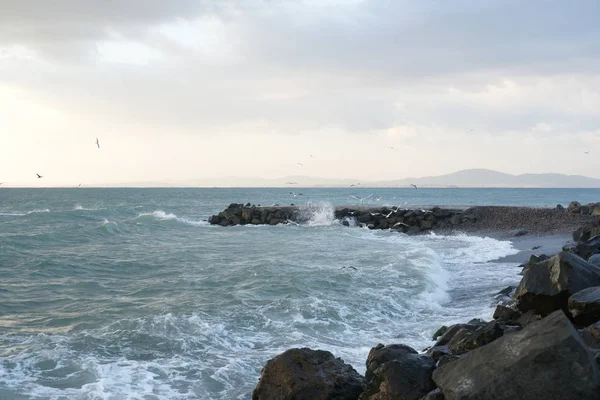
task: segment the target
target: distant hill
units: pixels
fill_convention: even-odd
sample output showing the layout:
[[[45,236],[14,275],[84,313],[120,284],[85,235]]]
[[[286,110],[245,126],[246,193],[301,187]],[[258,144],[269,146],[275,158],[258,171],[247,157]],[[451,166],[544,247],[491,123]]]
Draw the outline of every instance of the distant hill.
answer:
[[[528,174],[514,175],[486,169],[468,169],[445,175],[415,178],[410,178],[395,180],[377,182],[378,186],[408,186],[412,184],[425,187],[446,187],[450,186],[463,187],[508,187],[551,188],[600,188],[600,179],[591,178],[579,175],[568,175],[551,173],[543,174]]]

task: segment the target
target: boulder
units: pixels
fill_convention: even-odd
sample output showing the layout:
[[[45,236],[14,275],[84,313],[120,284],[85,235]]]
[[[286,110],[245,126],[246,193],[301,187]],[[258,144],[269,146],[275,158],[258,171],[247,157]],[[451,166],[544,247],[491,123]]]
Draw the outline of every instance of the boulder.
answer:
[[[493,319],[505,322],[511,322],[515,321],[522,315],[520,312],[508,307],[502,305],[498,305],[493,315]]]
[[[428,349],[426,353],[429,356],[436,362],[440,360],[442,357],[447,356],[452,354],[452,352],[448,346],[447,345],[443,345],[441,346],[434,346]]]
[[[419,354],[416,350],[407,345],[399,344],[384,345],[380,343],[371,349],[368,355],[366,363],[366,371],[365,376],[367,380],[370,380],[373,376],[374,371],[380,366],[390,361],[404,357],[405,354]]]
[[[600,286],[585,289],[574,294],[568,299],[568,309],[575,323],[584,326],[592,324],[600,320]]]
[[[464,330],[472,332],[476,330],[481,326],[485,325],[485,321],[474,319],[465,324],[457,324],[450,326],[438,340],[434,346],[442,346],[446,345],[453,339],[456,334],[462,330]]]
[[[471,351],[457,360],[441,366],[434,371],[433,380],[442,391],[446,399],[459,400],[463,399],[478,400],[531,400],[546,399],[561,400],[574,399],[587,400],[598,399],[600,387],[597,366],[593,356],[562,311],[556,311],[544,319],[531,324],[522,330],[503,337],[487,345]]]
[[[568,310],[567,303],[568,299],[572,294],[589,287],[600,286],[600,269],[588,263],[582,258],[570,253],[562,252],[548,259],[531,265],[524,271],[522,280],[516,290],[517,308],[522,312],[533,311],[544,316],[558,309]]]
[[[436,340],[440,337],[447,332],[448,328],[447,326],[443,325],[433,334],[432,339],[432,340]]]
[[[590,257],[589,256],[588,263],[589,263],[595,266],[600,267],[600,254],[595,254]]]
[[[334,357],[330,352],[305,348],[297,348],[288,350],[268,361],[261,373],[260,380],[252,394],[252,400],[324,400],[328,399],[351,400],[356,400],[365,387],[365,379],[349,365],[344,363],[341,359]]]
[[[574,213],[578,213],[581,206],[581,204],[580,203],[576,201],[573,201],[568,205],[567,210],[570,212]]]
[[[590,207],[590,214],[593,216],[600,216],[600,203],[597,203]]]
[[[600,225],[597,223],[593,224],[588,224],[581,227],[574,231],[572,235],[575,242],[584,242],[589,240],[595,236],[600,235]]]
[[[580,331],[579,332],[583,340],[587,346],[593,349],[600,349],[600,321],[593,324]]]
[[[534,311],[528,311],[520,316],[515,322],[522,327],[524,327],[528,325],[533,322],[535,322],[541,319],[542,317]]]
[[[559,204],[554,208],[558,211],[563,212],[565,211],[565,207],[564,207],[560,204]]]
[[[493,321],[479,327],[473,331],[463,328],[451,339],[447,346],[455,354],[462,354],[472,350],[478,347],[483,346],[503,336],[504,332],[500,324],[496,321]]]
[[[577,244],[575,251],[576,254],[585,259],[589,259],[592,255],[596,254],[600,254],[600,234],[587,240],[582,243]]]
[[[436,387],[432,379],[432,374],[435,368],[435,363],[433,359],[427,356],[405,352],[394,360],[384,363],[374,370],[373,376],[359,400],[393,400],[397,399],[408,400],[419,400],[425,396]]]

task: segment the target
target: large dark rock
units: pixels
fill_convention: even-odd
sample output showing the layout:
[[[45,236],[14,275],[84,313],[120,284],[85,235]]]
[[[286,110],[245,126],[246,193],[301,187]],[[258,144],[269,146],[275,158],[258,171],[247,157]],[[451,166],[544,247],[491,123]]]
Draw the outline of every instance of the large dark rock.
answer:
[[[496,320],[506,322],[511,322],[515,321],[522,315],[520,312],[513,309],[502,305],[498,305],[495,310],[493,317]]]
[[[594,254],[588,259],[588,263],[589,263],[595,266],[600,267],[600,254]]]
[[[518,309],[523,312],[532,310],[543,316],[547,315],[556,310],[561,309],[567,311],[567,300],[572,294],[589,287],[600,286],[600,269],[588,263],[580,257],[570,253],[562,252],[548,259],[531,265],[524,271],[522,279],[515,293]]]
[[[447,346],[455,354],[462,354],[489,343],[503,336],[504,332],[500,324],[496,321],[493,321],[479,327],[473,331],[463,328],[451,339]]]
[[[579,331],[583,340],[587,346],[593,349],[600,349],[600,322],[597,322]]]
[[[587,400],[598,399],[600,394],[599,379],[596,362],[579,335],[562,311],[557,311],[544,319],[531,324],[522,330],[503,337],[487,345],[471,351],[457,360],[439,367],[433,372],[433,379],[448,400],[512,400],[516,399],[525,400],[551,399],[555,400],[572,399]]]
[[[585,289],[574,294],[568,299],[568,309],[575,323],[581,325],[590,325],[600,320],[600,286]]]
[[[432,379],[432,374],[435,368],[435,363],[433,359],[425,355],[421,355],[408,352],[403,352],[399,356],[391,361],[385,362],[373,371],[373,375],[364,392],[360,397],[360,400],[394,400],[398,399],[407,400],[419,400],[426,395],[436,387]]]
[[[581,227],[574,231],[572,235],[575,242],[584,242],[589,240],[595,236],[600,235],[600,226],[597,222],[593,224],[588,224]]]
[[[430,392],[424,397],[423,396],[422,400],[445,400],[445,398],[443,394],[439,388],[436,388],[436,389]]]
[[[580,203],[576,201],[573,201],[568,205],[567,210],[570,212],[574,213],[578,213],[581,206],[581,204]]]
[[[446,329],[442,336],[437,341],[434,346],[443,346],[448,344],[454,337],[456,335],[463,330],[473,332],[481,326],[485,325],[485,321],[474,319],[465,324],[457,324],[453,325]]]
[[[595,254],[600,254],[600,235],[599,235],[576,245],[575,252],[576,254],[585,259],[589,258]]]
[[[380,343],[371,349],[368,355],[366,363],[366,371],[365,376],[367,380],[372,379],[374,371],[383,364],[396,359],[402,358],[407,354],[419,354],[416,350],[407,345],[399,344],[384,345]]]
[[[262,371],[259,382],[252,394],[252,400],[356,400],[365,387],[364,378],[355,371],[351,366],[346,364],[340,359],[333,356],[330,352],[305,348],[300,349],[296,348],[288,350],[268,361]]]

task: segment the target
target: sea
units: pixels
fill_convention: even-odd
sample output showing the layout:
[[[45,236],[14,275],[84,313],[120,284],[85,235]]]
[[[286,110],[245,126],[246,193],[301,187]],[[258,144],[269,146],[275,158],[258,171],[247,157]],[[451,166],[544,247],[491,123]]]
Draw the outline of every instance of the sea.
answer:
[[[504,287],[518,284],[518,264],[495,261],[518,252],[511,242],[463,234],[410,236],[395,232],[344,226],[333,218],[333,206],[356,205],[361,197],[365,206],[432,206],[513,205],[551,207],[577,200],[583,203],[600,201],[599,189],[397,189],[389,188],[197,189],[181,188],[145,189],[123,188],[18,189],[2,188],[0,192],[0,399],[144,399],[249,399],[265,362],[292,346],[328,350],[363,374],[368,350],[377,344],[406,343],[419,351],[432,344],[432,333],[441,326],[477,318],[491,319],[496,293]],[[301,225],[219,227],[209,225],[206,220],[232,203],[302,205],[311,210],[311,220]]]

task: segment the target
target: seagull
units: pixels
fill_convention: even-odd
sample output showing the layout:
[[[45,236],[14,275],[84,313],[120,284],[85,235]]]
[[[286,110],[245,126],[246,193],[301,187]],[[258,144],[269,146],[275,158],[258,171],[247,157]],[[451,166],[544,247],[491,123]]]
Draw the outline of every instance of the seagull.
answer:
[[[314,156],[313,155],[309,155],[310,158],[314,158]]]
[[[288,192],[292,195],[294,196],[292,197],[295,197],[303,195],[302,193],[297,193],[297,194],[293,192]]]
[[[98,148],[99,149],[100,149],[99,140],[100,139],[96,138],[96,144]]]
[[[393,150],[396,149],[392,146],[390,146],[389,149]]]
[[[384,217],[387,218],[388,218],[393,214],[397,213],[400,209],[401,206],[397,206],[395,210],[391,210],[390,213],[389,213]]]
[[[351,184],[350,187],[355,187],[356,185],[355,184]]]
[[[381,213],[375,212],[377,213],[370,212],[370,215],[373,216],[381,215]]]
[[[44,177],[36,173],[38,179],[42,178]]]
[[[380,201],[382,197],[380,196],[375,198],[376,201]]]
[[[81,187],[82,184],[81,183],[77,186],[80,187]]]
[[[303,167],[303,164],[301,163],[297,163],[297,165],[300,165],[298,166]]]
[[[357,196],[351,195],[350,198],[353,198],[359,200],[360,204],[363,205],[365,200],[366,200],[372,196],[374,195],[372,194],[369,195],[363,198],[361,198]]]
[[[418,188],[415,184],[411,184],[411,186],[415,188],[417,191],[418,189]]]
[[[588,154],[589,154],[589,151],[586,151],[583,153]]]
[[[344,266],[340,269],[350,269],[357,270],[357,268],[352,266]]]
[[[286,182],[286,184],[291,185],[295,185],[298,183],[296,182]]]

